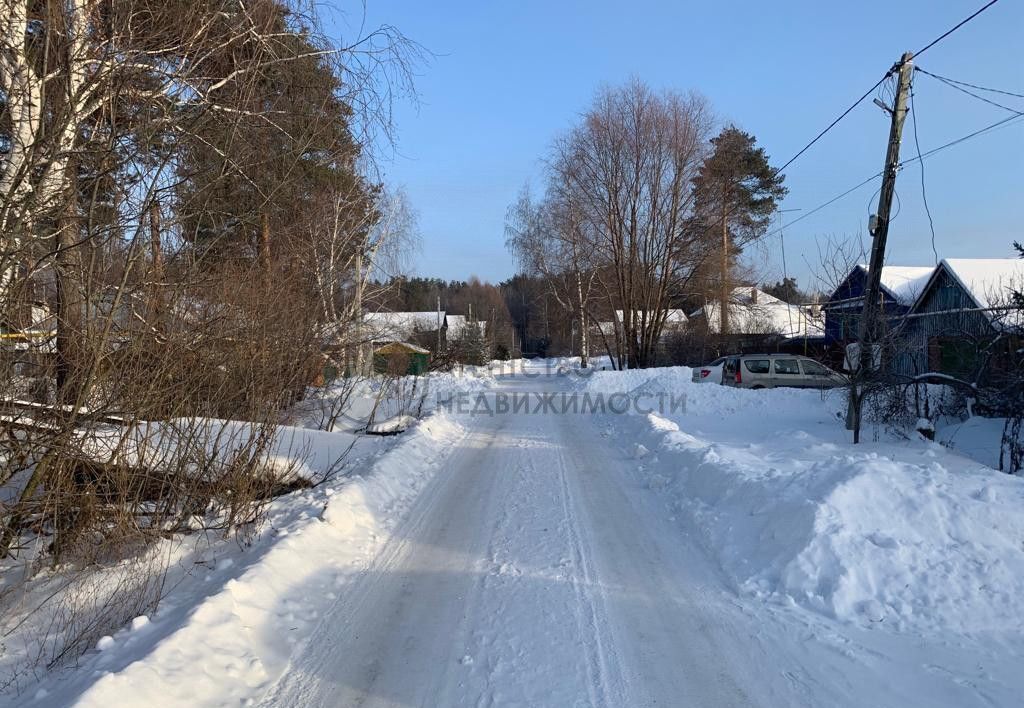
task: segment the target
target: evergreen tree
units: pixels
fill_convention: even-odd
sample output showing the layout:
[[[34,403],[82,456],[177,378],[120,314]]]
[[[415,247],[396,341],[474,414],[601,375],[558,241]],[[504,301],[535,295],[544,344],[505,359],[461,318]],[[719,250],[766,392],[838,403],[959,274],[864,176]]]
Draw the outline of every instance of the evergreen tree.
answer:
[[[799,290],[795,278],[788,277],[784,277],[783,280],[772,285],[766,284],[761,287],[768,294],[790,304],[799,304],[807,301],[807,296]]]
[[[720,264],[721,334],[728,334],[728,304],[731,292],[729,273],[731,261],[744,245],[763,236],[780,201],[788,191],[783,185],[784,176],[772,167],[763,148],[757,147],[755,137],[730,125],[712,140],[712,152],[704,161],[693,181],[695,204],[694,227],[717,239],[721,252]]]

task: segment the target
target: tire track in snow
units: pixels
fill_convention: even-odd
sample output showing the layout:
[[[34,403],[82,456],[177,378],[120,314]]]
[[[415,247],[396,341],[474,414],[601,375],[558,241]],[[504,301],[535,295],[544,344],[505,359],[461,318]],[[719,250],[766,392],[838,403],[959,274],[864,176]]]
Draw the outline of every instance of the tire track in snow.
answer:
[[[589,637],[583,641],[589,674],[588,689],[591,702],[593,706],[624,705],[620,695],[614,701],[610,696],[609,668],[605,643],[605,625],[603,597],[595,597],[595,591],[600,596],[600,584],[589,558],[590,551],[581,534],[579,520],[568,477],[568,468],[565,447],[559,444],[556,454],[556,464],[561,492],[562,511],[572,556],[572,582],[577,602],[577,620],[582,634],[587,633]]]

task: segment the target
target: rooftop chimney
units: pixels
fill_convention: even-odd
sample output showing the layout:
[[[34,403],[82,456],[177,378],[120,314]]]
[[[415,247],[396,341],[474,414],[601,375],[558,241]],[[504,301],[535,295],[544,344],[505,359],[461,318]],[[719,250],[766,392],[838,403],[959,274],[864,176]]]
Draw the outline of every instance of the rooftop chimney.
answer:
[[[756,287],[752,287],[750,296],[752,305],[758,305],[758,291]]]

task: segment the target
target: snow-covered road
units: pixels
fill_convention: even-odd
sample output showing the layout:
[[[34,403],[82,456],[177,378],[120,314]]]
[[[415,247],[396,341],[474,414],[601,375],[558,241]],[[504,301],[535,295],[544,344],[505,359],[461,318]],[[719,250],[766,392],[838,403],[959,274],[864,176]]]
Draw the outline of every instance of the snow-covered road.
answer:
[[[136,618],[100,639],[75,670],[51,675],[2,706],[318,706],[789,706],[977,708],[1018,705],[1022,690],[1024,484],[926,440],[884,438],[853,448],[841,423],[841,398],[808,390],[749,391],[692,382],[689,368],[580,374],[570,360],[515,365],[512,375],[489,369],[430,378],[432,402],[458,399],[435,410],[397,439],[364,438],[348,474],[274,501],[265,527],[249,548],[224,539],[182,559],[179,582],[154,614]],[[319,432],[308,438],[323,460],[348,437]],[[685,407],[658,411],[664,397],[685,396]]]
[[[759,622],[728,590],[695,542],[681,534],[666,511],[634,477],[637,461],[629,456],[630,441],[614,431],[622,416],[521,414],[469,416],[469,432],[418,499],[371,567],[344,591],[262,702],[268,706],[505,706],[788,705],[806,703],[800,673],[777,648],[766,644]],[[509,378],[492,394],[566,388],[565,378]]]

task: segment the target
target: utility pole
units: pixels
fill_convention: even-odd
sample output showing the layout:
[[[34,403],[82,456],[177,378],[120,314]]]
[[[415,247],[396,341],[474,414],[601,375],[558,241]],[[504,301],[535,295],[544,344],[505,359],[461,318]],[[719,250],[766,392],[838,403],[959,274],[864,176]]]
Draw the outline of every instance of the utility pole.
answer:
[[[863,384],[870,376],[874,362],[873,347],[880,334],[879,302],[881,273],[883,266],[896,177],[899,166],[899,151],[913,72],[913,53],[905,52],[898,64],[891,69],[890,73],[898,72],[898,82],[895,104],[892,108],[882,105],[891,117],[891,124],[882,182],[876,217],[870,220],[874,227],[870,229],[873,239],[862,313],[858,329],[859,353],[857,370],[853,372],[847,427],[854,431],[854,443],[859,443]]]

